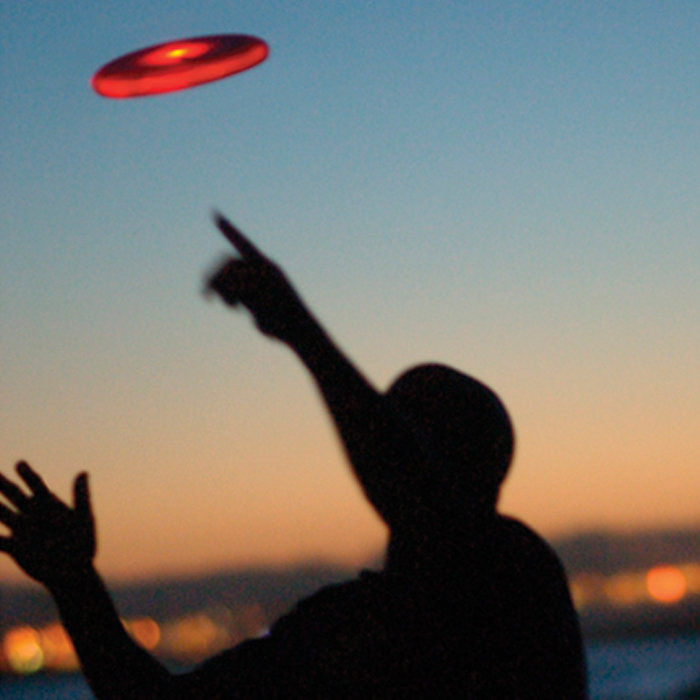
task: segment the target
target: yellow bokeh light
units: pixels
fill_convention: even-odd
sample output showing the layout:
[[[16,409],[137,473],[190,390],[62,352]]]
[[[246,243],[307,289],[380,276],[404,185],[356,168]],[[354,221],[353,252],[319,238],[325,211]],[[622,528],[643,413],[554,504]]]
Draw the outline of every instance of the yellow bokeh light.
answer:
[[[678,602],[685,596],[687,589],[687,583],[685,577],[680,569],[675,566],[658,566],[649,570],[646,577],[646,582],[648,593],[655,601],[666,604],[672,604]]]
[[[41,669],[44,663],[44,654],[41,646],[39,633],[31,627],[20,627],[9,631],[3,639],[3,652],[11,669],[16,673],[25,674],[33,673]]]
[[[173,58],[180,57],[186,55],[187,51],[186,49],[182,48],[175,48],[177,49],[173,49],[167,53],[168,56]]]

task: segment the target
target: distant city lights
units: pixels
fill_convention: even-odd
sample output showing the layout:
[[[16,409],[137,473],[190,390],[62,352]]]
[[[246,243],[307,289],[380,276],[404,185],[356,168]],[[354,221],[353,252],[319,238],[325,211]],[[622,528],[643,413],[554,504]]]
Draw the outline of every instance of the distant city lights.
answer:
[[[677,604],[686,597],[700,595],[700,563],[686,563],[675,565],[665,564],[642,570],[622,572],[608,577],[598,574],[583,573],[575,576],[569,581],[575,605],[580,609],[598,605],[609,605],[615,607],[628,607],[650,603],[669,605]]]
[[[124,627],[136,642],[159,657],[183,664],[194,664],[244,640],[264,634],[270,622],[259,604],[251,604],[232,611],[223,607],[189,614],[159,623],[147,616],[123,620]],[[700,563],[658,565],[647,570],[627,571],[606,577],[596,573],[583,573],[572,577],[570,584],[575,605],[579,610],[600,606],[623,608],[645,605],[671,606],[691,597],[700,596]],[[20,675],[32,674],[41,671],[62,672],[77,671],[79,664],[71,641],[61,624],[54,622],[38,629],[24,625],[6,631],[0,642],[0,670]]]
[[[194,664],[246,639],[261,636],[269,623],[258,604],[244,606],[233,612],[224,608],[190,614],[160,624],[149,617],[143,617],[121,620],[126,630],[139,645],[160,657],[176,661],[182,664]],[[38,629],[25,625],[12,628],[3,635],[0,647],[0,670],[20,675],[29,675],[40,671],[67,672],[79,670],[79,663],[72,642],[60,623],[55,622]]]

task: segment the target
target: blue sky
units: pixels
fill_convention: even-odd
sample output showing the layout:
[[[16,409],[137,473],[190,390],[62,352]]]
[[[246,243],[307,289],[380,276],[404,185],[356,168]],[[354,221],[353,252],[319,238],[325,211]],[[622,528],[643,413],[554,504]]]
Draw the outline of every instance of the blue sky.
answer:
[[[513,412],[519,439],[518,455],[503,503],[548,533],[595,526],[633,527],[698,520],[698,384],[699,58],[700,7],[696,2],[542,3],[490,2],[68,2],[3,4],[1,20],[2,150],[4,201],[0,245],[1,469],[25,456],[64,492],[77,469],[91,470],[108,571],[129,576],[136,570],[219,566],[266,551],[271,559],[339,555],[356,556],[377,546],[384,534],[357,494],[311,384],[286,350],[258,337],[247,319],[201,299],[201,277],[226,248],[208,220],[212,206],[224,211],[285,268],[330,331],[381,387],[408,364],[430,359],[451,363],[493,384]],[[246,73],[196,89],[152,98],[115,101],[95,96],[87,82],[97,67],[123,53],[171,39],[228,32],[259,35],[271,45],[268,61]],[[178,546],[157,524],[183,517]],[[211,551],[211,518],[229,538]],[[126,566],[136,538],[142,541],[145,560]]]

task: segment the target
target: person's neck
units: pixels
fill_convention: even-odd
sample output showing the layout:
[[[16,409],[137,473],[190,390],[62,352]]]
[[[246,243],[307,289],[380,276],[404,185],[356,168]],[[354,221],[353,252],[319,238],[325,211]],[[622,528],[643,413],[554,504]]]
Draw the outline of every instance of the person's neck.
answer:
[[[412,528],[408,531],[391,533],[385,561],[385,571],[394,572],[414,572],[440,569],[464,560],[471,549],[491,531],[497,519],[498,515],[494,507],[472,510],[457,521],[429,526]]]

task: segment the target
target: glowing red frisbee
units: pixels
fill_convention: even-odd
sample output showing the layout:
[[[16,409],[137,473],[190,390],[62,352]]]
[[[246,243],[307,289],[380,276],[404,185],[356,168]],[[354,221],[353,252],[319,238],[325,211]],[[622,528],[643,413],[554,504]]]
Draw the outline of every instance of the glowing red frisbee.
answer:
[[[231,34],[207,36],[173,41],[152,46],[127,54],[108,63],[98,70],[91,79],[91,86],[100,95],[111,98],[127,98],[154,95],[185,89],[223,78],[248,69],[264,61],[269,52],[267,44],[257,37]]]

